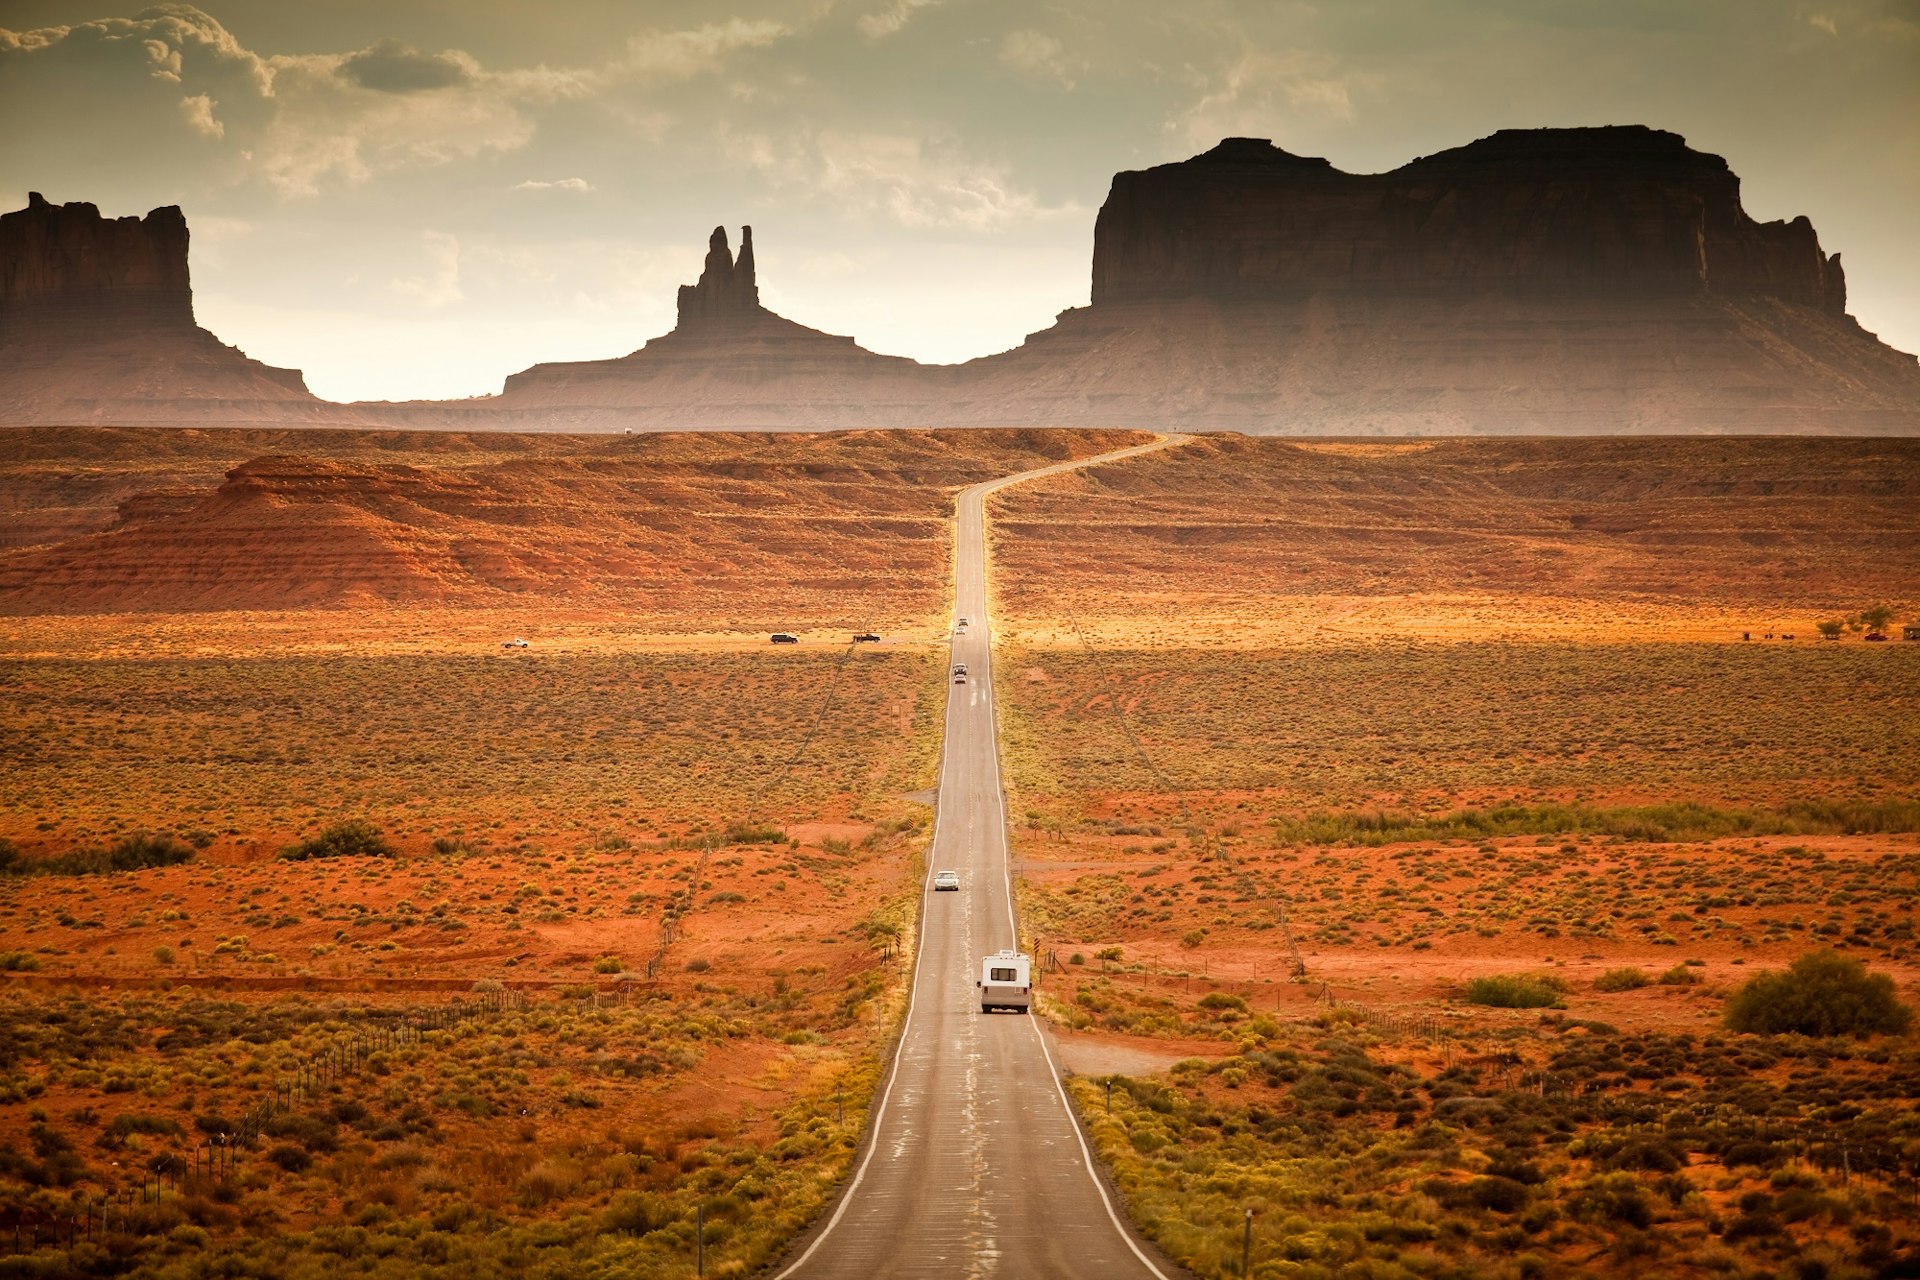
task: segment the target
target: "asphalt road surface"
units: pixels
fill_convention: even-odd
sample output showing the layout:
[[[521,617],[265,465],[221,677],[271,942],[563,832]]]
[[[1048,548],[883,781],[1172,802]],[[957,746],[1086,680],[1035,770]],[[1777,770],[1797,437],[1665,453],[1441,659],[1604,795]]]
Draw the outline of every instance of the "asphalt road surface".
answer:
[[[927,871],[957,870],[961,891],[934,893],[925,884],[911,1004],[896,1056],[848,1186],[821,1224],[795,1244],[777,1280],[867,1280],[920,1277],[1004,1277],[1015,1280],[1173,1280],[1181,1274],[1127,1226],[1072,1116],[1037,1016],[980,1012],[974,985],[982,956],[1017,945],[998,754],[985,579],[984,502],[988,494],[1007,485],[1183,442],[1172,436],[1148,445],[1010,476],[961,491],[955,517],[955,616],[969,623],[953,637],[951,661],[967,667],[966,684],[950,683],[936,822]]]

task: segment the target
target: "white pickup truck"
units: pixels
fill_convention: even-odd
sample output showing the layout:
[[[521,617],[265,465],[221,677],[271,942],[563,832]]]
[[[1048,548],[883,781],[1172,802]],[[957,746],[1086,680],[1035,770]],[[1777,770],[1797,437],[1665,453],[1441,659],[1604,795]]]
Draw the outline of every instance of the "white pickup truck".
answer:
[[[988,1013],[1000,1008],[1026,1014],[1031,1007],[1031,957],[1015,950],[1004,949],[983,959],[981,963],[981,976],[976,985],[979,991],[982,1013]]]

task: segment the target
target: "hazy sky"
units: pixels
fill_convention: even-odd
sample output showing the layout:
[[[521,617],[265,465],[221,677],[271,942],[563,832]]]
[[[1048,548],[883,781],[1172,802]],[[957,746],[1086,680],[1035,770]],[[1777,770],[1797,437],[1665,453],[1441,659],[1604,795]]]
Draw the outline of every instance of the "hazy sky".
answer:
[[[438,397],[497,392],[505,375],[538,361],[619,356],[672,327],[674,286],[694,280],[712,226],[753,224],[763,300],[781,314],[885,352],[949,362],[1004,349],[1087,297],[1093,220],[1114,171],[1189,157],[1227,135],[1256,135],[1354,171],[1379,171],[1505,127],[1645,122],[1729,159],[1755,217],[1811,216],[1827,249],[1844,252],[1854,315],[1900,348],[1920,350],[1920,0],[1332,0],[1324,5],[1253,0],[566,0],[231,0],[116,8],[110,0],[0,0],[0,204],[17,209],[30,189],[120,215],[178,202],[193,229],[192,269],[201,323],[261,360],[303,368],[313,389],[331,398]]]

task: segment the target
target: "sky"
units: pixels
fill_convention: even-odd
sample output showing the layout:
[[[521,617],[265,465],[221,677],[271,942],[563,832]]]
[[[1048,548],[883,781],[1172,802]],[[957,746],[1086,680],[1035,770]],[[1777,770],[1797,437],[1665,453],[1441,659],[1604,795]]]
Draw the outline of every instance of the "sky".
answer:
[[[1920,350],[1920,0],[1181,0],[302,0],[231,0],[116,7],[113,0],[0,0],[0,208],[21,208],[30,190],[120,216],[178,203],[192,228],[191,268],[200,323],[260,360],[303,369],[313,390],[332,399],[441,398],[497,393],[505,376],[537,362],[622,356],[672,327],[675,286],[695,280],[713,226],[752,224],[763,303],[789,318],[890,354],[951,363],[1006,349],[1088,298],[1094,218],[1116,171],[1184,159],[1228,136],[1257,136],[1355,172],[1379,172],[1503,128],[1638,123],[1674,130],[1734,167],[1750,213],[1764,221],[1806,214],[1847,269],[1852,314],[1903,351]]]

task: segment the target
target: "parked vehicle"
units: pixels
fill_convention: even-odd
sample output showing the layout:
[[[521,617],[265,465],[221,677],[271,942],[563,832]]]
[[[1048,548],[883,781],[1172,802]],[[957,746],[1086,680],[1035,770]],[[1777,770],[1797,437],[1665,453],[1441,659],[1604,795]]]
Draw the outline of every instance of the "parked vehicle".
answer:
[[[999,1008],[1027,1014],[1031,1004],[1031,957],[1012,949],[1004,949],[983,959],[981,963],[981,977],[976,984],[980,994],[981,1011],[986,1014]]]
[[[770,634],[770,642],[776,644],[799,644],[799,635],[792,633],[779,632]]]
[[[880,635],[869,632],[864,632],[853,635],[852,640],[853,643],[876,643],[880,641]]]
[[[933,882],[933,888],[935,892],[951,891],[956,892],[960,890],[960,881],[958,873],[952,870],[941,870],[934,875]]]
[[[503,642],[501,647],[509,649],[524,649],[529,647],[529,643],[525,638],[516,638]]]

